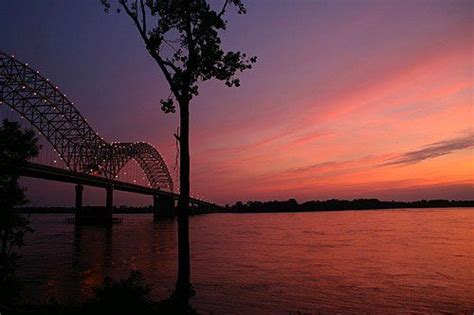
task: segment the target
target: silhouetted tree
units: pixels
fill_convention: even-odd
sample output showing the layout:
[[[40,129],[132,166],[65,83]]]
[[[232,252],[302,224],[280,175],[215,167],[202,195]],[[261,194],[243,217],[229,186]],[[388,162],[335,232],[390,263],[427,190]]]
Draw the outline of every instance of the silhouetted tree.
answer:
[[[14,207],[20,205],[27,203],[24,193],[24,189],[18,184],[19,172],[19,165],[27,160],[27,159],[38,155],[39,149],[36,138],[33,131],[29,130],[22,130],[18,123],[5,120],[0,128],[0,238],[1,242],[0,247],[0,303],[11,303],[16,291],[17,287],[14,273],[15,263],[18,257],[14,250],[15,247],[20,247],[24,244],[23,239],[25,233],[32,231],[29,225],[28,219],[16,212]]]
[[[251,64],[256,61],[256,57],[249,58],[240,52],[229,51],[225,52],[221,46],[220,32],[226,29],[227,21],[223,19],[226,12],[231,6],[237,7],[239,15],[247,12],[241,0],[223,0],[222,6],[215,9],[205,0],[138,0],[132,1],[118,0],[118,12],[124,11],[130,17],[144,42],[147,51],[157,64],[169,85],[171,92],[167,98],[160,101],[164,113],[175,113],[175,102],[179,105],[180,125],[179,134],[174,135],[179,142],[180,152],[180,196],[178,202],[178,277],[176,287],[176,295],[184,301],[188,301],[191,289],[190,282],[190,260],[188,228],[188,212],[190,189],[189,117],[189,108],[192,98],[198,95],[199,82],[214,79],[224,81],[227,86],[231,87],[240,85],[240,80],[234,76],[238,73],[251,68]],[[111,0],[102,0],[106,13],[111,7]]]

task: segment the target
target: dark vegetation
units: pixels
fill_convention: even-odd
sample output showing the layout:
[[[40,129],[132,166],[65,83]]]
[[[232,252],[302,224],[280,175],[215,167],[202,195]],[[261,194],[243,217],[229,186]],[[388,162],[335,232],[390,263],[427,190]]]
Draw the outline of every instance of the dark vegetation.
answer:
[[[145,315],[152,314],[176,314],[181,313],[173,296],[165,300],[159,301],[154,300],[150,297],[151,287],[146,283],[142,274],[138,271],[132,271],[128,277],[117,281],[110,278],[105,278],[103,285],[96,288],[95,293],[93,297],[81,303],[73,304],[63,304],[53,297],[49,298],[47,303],[39,305],[15,305],[7,307],[0,304],[0,313],[5,314],[33,314],[50,315],[103,314],[141,314]],[[189,308],[186,314],[198,314],[193,308]]]
[[[26,204],[27,200],[24,193],[25,189],[18,184],[19,170],[15,167],[6,167],[0,166],[0,305],[10,305],[16,303],[21,289],[21,284],[15,273],[16,266],[20,257],[15,250],[22,246],[25,233],[31,232],[28,219],[16,211],[16,206]],[[2,126],[0,126],[0,159],[4,161],[12,162],[13,165],[18,165],[30,158],[38,155],[39,149],[37,143],[37,139],[31,130],[22,130],[18,123],[4,120]]]
[[[264,202],[256,201],[249,201],[246,203],[238,202],[231,206],[226,205],[223,212],[242,213],[260,213],[283,212],[300,212],[323,211],[361,210],[380,209],[420,208],[438,208],[461,207],[474,207],[474,200],[422,200],[409,202],[395,201],[381,201],[377,199],[364,199],[344,200],[334,199],[323,201],[308,201],[300,204],[294,199],[290,199],[286,201],[268,201]]]

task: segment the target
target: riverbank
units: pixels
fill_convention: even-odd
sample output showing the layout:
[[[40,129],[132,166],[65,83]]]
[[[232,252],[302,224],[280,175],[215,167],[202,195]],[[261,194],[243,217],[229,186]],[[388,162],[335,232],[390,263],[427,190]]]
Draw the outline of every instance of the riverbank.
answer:
[[[377,210],[400,209],[431,208],[457,208],[474,207],[474,200],[421,200],[409,202],[397,201],[381,201],[377,199],[361,199],[345,200],[333,199],[322,201],[317,200],[313,201],[307,201],[300,204],[294,199],[290,199],[286,201],[269,201],[265,202],[257,201],[249,201],[246,203],[238,202],[231,206],[226,206],[224,211],[232,213],[264,213],[287,212],[309,212],[332,211],[359,210]]]
[[[316,200],[299,203],[294,199],[290,199],[286,201],[248,201],[245,203],[238,201],[233,206],[227,205],[219,209],[207,210],[191,211],[191,215],[211,213],[263,213],[286,212],[309,212],[332,211],[359,210],[375,210],[429,208],[470,208],[474,207],[474,200],[421,200],[409,202],[397,201],[381,201],[377,199],[361,199],[345,200],[333,199],[322,201]],[[71,214],[75,213],[75,207],[22,207],[17,209],[22,213],[29,214]],[[153,213],[152,205],[144,207],[123,206],[113,207],[113,213],[120,214],[140,214]]]

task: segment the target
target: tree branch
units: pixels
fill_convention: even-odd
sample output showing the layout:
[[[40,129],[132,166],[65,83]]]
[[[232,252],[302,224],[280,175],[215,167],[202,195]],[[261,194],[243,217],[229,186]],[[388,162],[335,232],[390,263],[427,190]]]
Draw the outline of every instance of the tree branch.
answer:
[[[163,38],[162,41],[166,44],[172,49],[173,49],[174,53],[175,52],[179,51],[170,43],[172,42]]]
[[[175,85],[172,77],[170,73],[166,67],[166,65],[170,66],[172,64],[171,63],[164,60],[159,56],[157,52],[152,50],[148,50],[150,55],[153,57],[162,71],[164,75],[170,86],[170,88],[173,93],[177,99],[179,99],[181,95],[181,94]]]
[[[142,27],[139,22],[137,16],[133,14],[133,13],[124,1],[120,1],[120,3],[129,17],[132,19],[136,26],[140,34],[144,41],[148,44],[148,38]]]
[[[124,1],[120,1],[120,3],[129,17],[133,20],[134,23],[146,45],[148,51],[150,55],[154,58],[164,75],[172,91],[178,99],[181,95],[175,85],[172,77],[165,65],[165,61],[160,57],[158,53],[151,48],[149,39],[141,25],[136,15],[133,14],[133,13]]]
[[[224,4],[220,12],[217,16],[220,17],[225,13],[225,10],[230,1],[231,0],[225,0]]]
[[[174,64],[170,61],[168,60],[164,60],[162,61],[164,65],[168,66],[176,72],[178,72],[182,70],[180,69]]]
[[[188,6],[186,12],[185,23],[185,27],[186,39],[188,51],[188,57],[187,64],[185,70],[185,79],[184,77],[185,82],[184,86],[186,87],[186,98],[190,98],[189,92],[189,88],[191,87],[192,82],[192,77],[195,70],[196,54],[196,49],[192,30],[191,19],[191,1],[188,0]]]
[[[145,8],[143,0],[140,0],[140,3],[142,15],[142,28],[145,34],[147,33],[146,16]]]

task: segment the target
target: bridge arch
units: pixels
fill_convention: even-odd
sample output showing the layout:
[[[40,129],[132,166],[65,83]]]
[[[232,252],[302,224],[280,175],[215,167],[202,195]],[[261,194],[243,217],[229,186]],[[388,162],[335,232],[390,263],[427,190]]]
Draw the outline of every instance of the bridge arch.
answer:
[[[29,67],[27,63],[23,63],[11,56],[0,52],[0,107],[3,103],[19,114],[42,134],[60,156],[68,169],[84,174],[97,173],[112,179],[116,177],[120,170],[130,159],[134,159],[143,170],[152,188],[164,188],[173,190],[173,182],[168,168],[161,154],[150,144],[142,142],[126,143],[108,143],[94,131],[70,100],[54,85],[37,71]]]

